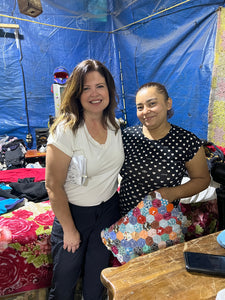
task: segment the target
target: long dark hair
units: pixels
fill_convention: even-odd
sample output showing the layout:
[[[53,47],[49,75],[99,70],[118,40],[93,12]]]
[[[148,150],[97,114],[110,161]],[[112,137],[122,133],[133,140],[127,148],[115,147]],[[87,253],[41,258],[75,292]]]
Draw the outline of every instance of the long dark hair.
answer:
[[[108,88],[109,94],[109,105],[104,109],[102,122],[104,127],[107,128],[109,125],[107,119],[115,129],[117,133],[119,126],[115,119],[115,110],[117,106],[117,100],[118,98],[116,92],[115,83],[111,73],[101,62],[92,59],[88,59],[81,62],[75,67],[69,78],[66,83],[66,87],[62,95],[62,101],[60,106],[59,115],[53,124],[50,129],[51,132],[54,132],[58,124],[63,121],[65,122],[65,126],[69,126],[75,133],[81,123],[84,119],[83,113],[83,109],[80,101],[80,97],[83,91],[84,81],[85,77],[89,72],[96,71],[100,73],[105,79]]]

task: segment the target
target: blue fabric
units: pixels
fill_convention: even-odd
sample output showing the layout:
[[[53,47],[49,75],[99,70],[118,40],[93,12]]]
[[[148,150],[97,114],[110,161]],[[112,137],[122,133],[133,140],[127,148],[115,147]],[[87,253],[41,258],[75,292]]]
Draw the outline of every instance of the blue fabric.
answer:
[[[3,183],[0,183],[0,189],[5,190],[10,190],[13,189],[9,186]]]
[[[4,214],[5,213],[16,206],[19,202],[20,203],[24,201],[24,199],[19,199],[7,198],[9,199],[1,200],[0,201],[0,214]]]
[[[35,128],[44,128],[48,126],[49,116],[54,114],[54,99],[50,88],[54,81],[53,72],[56,67],[63,66],[71,73],[76,64],[85,58],[93,58],[102,61],[110,70],[115,78],[119,99],[119,107],[116,116],[125,118],[129,126],[138,124],[135,105],[135,93],[139,86],[147,81],[159,81],[167,86],[170,95],[173,99],[175,114],[171,122],[193,132],[201,138],[207,139],[208,119],[208,104],[213,67],[218,8],[225,5],[224,1],[206,0],[186,1],[168,0],[156,1],[142,0],[136,1],[128,0],[124,1],[118,0],[65,1],[55,0],[41,1],[43,13],[34,18],[20,13],[17,2],[10,0],[1,0],[1,8],[0,23],[19,24],[19,39],[15,39],[14,29],[0,28],[0,55],[1,77],[0,102],[3,108],[0,112],[0,135],[7,133],[25,139],[30,127],[34,141],[33,148],[35,148]]]
[[[217,241],[220,245],[221,246],[224,248],[225,248],[225,230],[224,230],[220,233],[219,234],[217,237]]]

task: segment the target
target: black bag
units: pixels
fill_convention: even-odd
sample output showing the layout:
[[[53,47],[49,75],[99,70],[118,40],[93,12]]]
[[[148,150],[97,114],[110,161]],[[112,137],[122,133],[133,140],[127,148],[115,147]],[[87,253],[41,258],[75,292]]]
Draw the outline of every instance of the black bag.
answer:
[[[219,149],[214,143],[206,141],[203,141],[203,145],[205,152],[206,157],[209,171],[211,171],[211,170],[215,164],[215,163],[220,162],[224,162],[224,155],[222,151],[222,150]]]
[[[7,142],[3,145],[2,146],[1,156],[4,157],[4,161],[7,168],[8,169],[21,168],[25,166],[25,159],[26,147],[24,141],[21,139],[16,139],[11,142]]]

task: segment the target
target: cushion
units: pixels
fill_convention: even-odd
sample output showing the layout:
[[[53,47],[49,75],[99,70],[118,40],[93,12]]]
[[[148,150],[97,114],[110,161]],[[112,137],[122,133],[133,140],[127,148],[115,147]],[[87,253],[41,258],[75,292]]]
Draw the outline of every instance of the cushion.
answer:
[[[134,208],[119,220],[108,228],[104,229],[101,233],[102,240],[105,245],[118,260],[121,264],[125,263],[136,257],[183,242],[184,242],[184,235],[188,226],[187,219],[182,213],[179,205],[176,207],[166,199],[162,199],[161,195],[155,191],[154,196],[148,195]]]

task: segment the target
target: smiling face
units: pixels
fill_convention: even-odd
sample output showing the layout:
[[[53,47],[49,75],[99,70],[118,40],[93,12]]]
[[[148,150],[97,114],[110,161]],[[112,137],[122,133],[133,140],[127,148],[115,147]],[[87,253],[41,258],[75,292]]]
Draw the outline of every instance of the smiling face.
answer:
[[[97,114],[102,115],[104,109],[108,106],[110,101],[109,97],[109,93],[107,85],[105,79],[99,72],[95,71],[90,71],[92,72],[87,73],[84,80],[83,91],[80,97],[81,104],[83,108],[84,114],[85,117],[88,114],[92,114],[96,115]]]
[[[156,86],[152,86],[150,87],[146,87],[138,91],[136,98],[137,116],[142,124],[150,130],[157,129],[164,125],[168,123],[167,120],[167,111],[171,109],[172,105],[172,101],[171,98],[165,99],[165,95],[164,94],[159,92]]]

